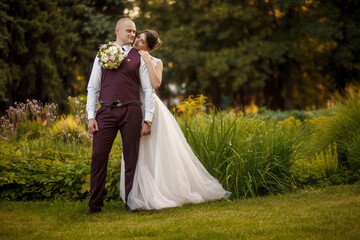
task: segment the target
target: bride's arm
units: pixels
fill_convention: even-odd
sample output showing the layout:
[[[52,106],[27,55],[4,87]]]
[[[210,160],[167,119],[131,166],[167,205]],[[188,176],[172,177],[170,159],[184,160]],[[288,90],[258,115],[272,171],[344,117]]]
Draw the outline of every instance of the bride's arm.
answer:
[[[162,78],[163,64],[161,60],[157,63],[156,68],[152,63],[151,57],[150,55],[147,51],[141,50],[139,52],[145,62],[149,73],[150,79],[152,85],[155,89],[159,88],[162,82]]]

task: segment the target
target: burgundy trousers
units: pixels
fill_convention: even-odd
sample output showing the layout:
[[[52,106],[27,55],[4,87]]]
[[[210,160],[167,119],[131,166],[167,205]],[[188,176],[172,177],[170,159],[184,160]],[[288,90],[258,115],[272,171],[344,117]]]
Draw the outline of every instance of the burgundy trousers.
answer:
[[[105,187],[109,154],[113,143],[118,131],[120,130],[123,144],[123,153],[125,164],[125,188],[126,200],[132,187],[135,170],[138,158],[140,135],[142,120],[142,111],[140,106],[127,106],[110,108],[110,107],[103,106],[96,112],[96,120],[98,124],[99,130],[93,134],[93,147],[91,169],[90,196],[89,207],[90,210],[99,210],[103,205]]]

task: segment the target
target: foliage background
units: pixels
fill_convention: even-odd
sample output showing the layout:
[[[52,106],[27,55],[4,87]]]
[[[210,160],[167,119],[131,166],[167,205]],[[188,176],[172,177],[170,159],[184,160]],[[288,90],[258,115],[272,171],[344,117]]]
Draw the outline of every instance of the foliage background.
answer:
[[[360,2],[352,0],[333,0],[329,1],[317,0],[253,0],[227,1],[193,0],[178,1],[170,0],[134,1],[63,0],[45,1],[5,0],[0,3],[0,19],[1,23],[0,40],[0,109],[2,113],[14,102],[24,102],[28,97],[59,104],[60,113],[68,110],[65,97],[86,94],[86,86],[93,60],[99,44],[115,39],[114,26],[119,17],[128,16],[135,21],[139,30],[149,28],[157,30],[165,44],[153,54],[162,59],[165,64],[163,85],[159,92],[164,99],[169,97],[168,83],[175,84],[184,91],[185,96],[201,93],[205,94],[216,107],[243,107],[253,102],[258,106],[264,106],[270,109],[310,109],[324,107],[329,104],[329,95],[336,90],[342,92],[350,82],[359,82],[360,10]]]
[[[273,112],[269,110],[262,114],[247,114],[212,110],[207,113],[203,107],[207,105],[205,96],[190,97],[181,103],[176,109],[177,120],[189,144],[205,168],[228,190],[232,192],[232,198],[243,198],[287,192],[310,186],[323,186],[358,182],[360,178],[360,137],[360,95],[359,88],[355,88],[345,96],[334,100],[338,103],[329,110],[305,112],[294,111],[288,112]],[[11,108],[6,116],[1,117],[0,140],[0,199],[15,200],[68,200],[86,199],[89,194],[91,151],[91,135],[85,132],[86,114],[82,114],[85,106],[85,98],[70,98],[68,100],[72,112],[59,118],[53,110],[49,115],[48,107],[35,100]],[[106,186],[106,200],[119,200],[120,161],[122,153],[121,137],[115,139],[110,156]],[[35,108],[37,112],[31,113]]]
[[[179,105],[176,112],[178,121],[188,141],[206,168],[236,197],[246,197],[283,192],[306,186],[351,183],[359,180],[360,128],[359,95],[358,88],[360,65],[360,2],[352,0],[243,0],[237,1],[183,0],[122,1],[110,0],[53,0],[5,0],[0,2],[0,110],[1,116],[0,142],[0,199],[84,199],[88,194],[89,166],[91,151],[91,136],[86,131],[85,97],[86,87],[94,57],[100,43],[114,40],[114,25],[121,16],[128,16],[135,21],[139,30],[149,28],[157,30],[165,44],[153,54],[164,61],[164,82],[159,91],[164,99],[170,97],[169,84],[176,85],[183,97],[202,93],[209,97],[207,102],[216,108],[238,109],[226,113],[212,109],[206,114],[202,109],[208,107],[203,96],[188,99]],[[121,154],[121,140],[117,138],[111,156],[107,186],[107,199],[118,199],[119,161]],[[336,90],[339,96],[334,99],[330,97]]]

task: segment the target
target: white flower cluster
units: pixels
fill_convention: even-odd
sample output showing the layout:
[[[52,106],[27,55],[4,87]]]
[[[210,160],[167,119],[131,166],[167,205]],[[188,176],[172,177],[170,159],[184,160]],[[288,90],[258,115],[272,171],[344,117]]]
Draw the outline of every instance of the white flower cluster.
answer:
[[[123,60],[126,56],[124,52],[120,46],[113,42],[109,42],[108,44],[103,44],[101,45],[97,54],[101,66],[106,69],[117,69],[120,65]]]

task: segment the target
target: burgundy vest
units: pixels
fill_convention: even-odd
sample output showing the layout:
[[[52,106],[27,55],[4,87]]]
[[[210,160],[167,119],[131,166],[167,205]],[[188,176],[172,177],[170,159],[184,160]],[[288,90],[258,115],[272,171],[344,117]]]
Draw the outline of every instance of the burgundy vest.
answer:
[[[101,68],[102,75],[101,79],[101,83],[100,100],[105,103],[111,104],[118,99],[122,104],[127,104],[133,102],[140,101],[139,88],[140,79],[139,76],[139,70],[141,61],[140,59],[140,55],[136,49],[132,48],[127,55],[127,57],[123,61],[118,69],[114,69],[112,70]]]

